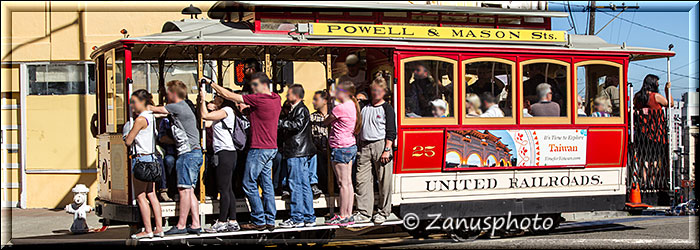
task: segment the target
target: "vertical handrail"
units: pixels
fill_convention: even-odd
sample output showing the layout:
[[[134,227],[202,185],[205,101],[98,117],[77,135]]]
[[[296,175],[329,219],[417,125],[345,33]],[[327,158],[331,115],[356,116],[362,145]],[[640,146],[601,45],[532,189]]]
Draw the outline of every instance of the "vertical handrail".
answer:
[[[201,135],[200,142],[202,150],[203,163],[199,170],[199,178],[200,196],[199,200],[200,204],[205,203],[206,201],[206,195],[205,197],[206,192],[204,184],[204,171],[207,165],[206,158],[206,149],[207,151],[206,144],[206,128],[204,119],[200,115],[200,121]],[[198,80],[203,78],[203,56],[201,52],[198,52],[197,64],[198,76]],[[200,89],[204,89],[204,83],[200,86]],[[201,105],[201,102],[198,102],[198,105]],[[204,99],[204,96],[199,97]],[[200,213],[202,211],[200,208]]]

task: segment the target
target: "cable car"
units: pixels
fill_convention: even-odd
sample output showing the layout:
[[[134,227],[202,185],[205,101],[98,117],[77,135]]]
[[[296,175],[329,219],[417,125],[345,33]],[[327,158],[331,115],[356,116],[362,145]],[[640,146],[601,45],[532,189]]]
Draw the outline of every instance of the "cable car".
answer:
[[[302,83],[308,92],[332,88],[335,80],[346,71],[342,63],[349,54],[360,55],[368,80],[379,71],[390,81],[390,98],[397,115],[398,136],[394,153],[392,205],[398,221],[410,215],[423,222],[434,220],[436,215],[445,218],[478,218],[509,215],[524,217],[539,215],[558,223],[561,212],[621,210],[625,205],[631,89],[626,84],[629,62],[674,56],[672,51],[611,44],[596,36],[576,35],[550,29],[551,18],[566,17],[565,13],[531,10],[382,3],[363,7],[345,4],[218,2],[208,15],[219,20],[189,19],[165,23],[161,33],[139,37],[126,37],[98,47],[91,55],[97,66],[97,120],[99,193],[96,199],[96,212],[107,223],[138,224],[140,219],[131,188],[131,172],[120,128],[129,120],[128,97],[133,89],[146,88],[164,100],[164,83],[171,79],[184,80],[188,85],[192,99],[198,92],[197,78],[207,77],[236,86],[241,80],[241,61],[253,57],[262,62],[263,70],[273,79],[276,92],[293,83]],[[313,202],[318,214],[331,213],[338,207],[332,171],[328,170],[326,194]],[[204,175],[200,173],[199,194],[201,216],[219,213],[216,200],[207,199]],[[163,217],[176,217],[176,203],[163,202]],[[277,196],[276,205],[281,212],[288,209],[288,201]],[[290,66],[309,62],[315,66],[306,71]],[[240,198],[238,212],[242,215],[248,212],[247,204]]]

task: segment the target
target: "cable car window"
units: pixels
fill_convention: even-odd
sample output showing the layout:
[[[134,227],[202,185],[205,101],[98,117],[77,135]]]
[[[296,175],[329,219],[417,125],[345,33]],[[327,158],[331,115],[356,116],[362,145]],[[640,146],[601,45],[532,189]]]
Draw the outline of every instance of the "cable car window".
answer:
[[[456,103],[456,86],[454,82],[456,77],[456,61],[439,57],[417,57],[407,59],[403,62],[402,69],[403,74],[402,79],[404,96],[402,113],[405,118],[421,118],[421,122],[416,122],[413,124],[423,124],[423,120],[428,121],[428,120],[437,121],[437,123],[447,123],[451,124],[456,123],[455,107]]]
[[[568,64],[560,61],[547,59],[536,59],[528,61],[522,63],[522,84],[523,104],[522,116],[526,119],[533,117],[547,117],[546,123],[567,123],[570,121],[562,119],[561,121],[550,119],[553,117],[568,117],[569,111],[569,101],[568,87],[570,75]]]
[[[148,65],[143,63],[133,63],[132,66],[132,81],[133,79],[132,87],[132,91],[135,91],[140,89],[144,89],[149,90],[148,88],[149,84],[148,79]],[[157,93],[157,91],[155,92],[150,92],[153,93]]]
[[[513,94],[515,90],[513,83],[514,62],[503,59],[495,58],[476,58],[463,61],[464,92],[463,101],[463,115],[465,124],[480,123],[478,118],[489,118],[485,123],[514,123],[513,115],[514,111],[513,104]],[[495,118],[505,118],[499,120]]]
[[[125,106],[126,101],[125,92],[124,86],[125,68],[125,63],[124,51],[122,50],[120,51],[115,51],[114,71],[115,97],[114,102],[113,109],[115,113],[115,123],[117,127],[117,132],[122,133],[127,120]]]
[[[620,103],[620,97],[622,94],[620,87],[620,80],[622,76],[621,65],[615,63],[604,61],[589,61],[576,64],[576,88],[577,120],[586,120],[578,118],[587,117],[597,118],[600,123],[600,117],[620,117],[621,110]]]

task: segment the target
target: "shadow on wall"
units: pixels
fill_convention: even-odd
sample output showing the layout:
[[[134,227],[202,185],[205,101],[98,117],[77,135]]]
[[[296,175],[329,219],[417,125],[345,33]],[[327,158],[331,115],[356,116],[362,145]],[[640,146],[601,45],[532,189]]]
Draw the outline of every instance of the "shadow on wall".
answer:
[[[68,188],[64,191],[63,197],[58,203],[54,209],[64,209],[65,206],[73,202],[73,196],[72,188],[79,184],[83,184],[90,188],[90,191],[88,195],[88,204],[94,207],[94,198],[97,193],[97,185],[94,185],[97,180],[97,174],[81,174],[78,180],[74,183]]]

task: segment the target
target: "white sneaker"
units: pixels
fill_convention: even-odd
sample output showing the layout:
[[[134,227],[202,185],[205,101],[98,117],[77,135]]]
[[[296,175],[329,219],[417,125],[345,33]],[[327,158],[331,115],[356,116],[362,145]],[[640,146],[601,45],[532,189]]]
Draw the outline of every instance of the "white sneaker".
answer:
[[[227,225],[228,231],[233,232],[240,231],[240,226],[237,221],[233,222],[231,222],[229,221]]]
[[[386,222],[387,218],[384,216],[380,214],[375,214],[373,217],[373,222],[376,224],[384,224],[382,223]]]
[[[295,228],[304,227],[305,225],[306,224],[302,222],[296,223],[298,222],[294,222],[290,219],[287,219],[279,224],[279,227],[284,228]]]
[[[303,224],[305,225],[303,226],[308,227],[314,227],[316,226],[316,222],[307,222]]]
[[[211,226],[211,231],[220,232],[224,232],[228,231],[228,222],[220,222],[218,221]]]
[[[363,215],[362,214],[358,212],[353,215],[354,219],[353,217],[355,223],[367,223],[371,222],[371,218],[367,216]]]

